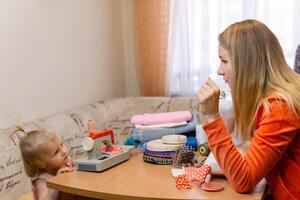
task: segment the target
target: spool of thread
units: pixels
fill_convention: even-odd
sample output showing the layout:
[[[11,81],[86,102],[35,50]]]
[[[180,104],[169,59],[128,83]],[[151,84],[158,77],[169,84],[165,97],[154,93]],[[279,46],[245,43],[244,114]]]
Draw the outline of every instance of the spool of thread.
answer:
[[[196,126],[196,136],[197,144],[198,146],[202,144],[207,142],[208,140],[207,141],[207,136],[202,127],[202,124],[200,124]]]
[[[197,142],[195,138],[195,137],[190,136],[190,137],[187,138],[187,143],[185,144],[195,150],[197,150]]]
[[[92,120],[88,120],[87,124],[87,128],[89,135],[93,135],[94,133],[94,124]]]
[[[232,101],[227,100],[225,99],[221,99],[219,103],[220,116],[221,116],[224,122],[225,126],[230,133],[232,132],[234,125],[234,117],[233,106]]]
[[[199,146],[198,150],[201,155],[204,156],[208,156],[210,152],[210,149],[207,142],[205,143],[204,143],[200,145]]]

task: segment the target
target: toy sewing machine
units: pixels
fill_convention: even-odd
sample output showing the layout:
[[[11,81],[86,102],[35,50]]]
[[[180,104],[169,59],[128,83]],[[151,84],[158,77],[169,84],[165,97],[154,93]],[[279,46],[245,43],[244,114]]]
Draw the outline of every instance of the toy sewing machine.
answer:
[[[87,157],[80,158],[75,161],[76,168],[81,171],[88,171],[99,172],[125,161],[129,159],[130,155],[129,150],[134,147],[123,145],[119,145],[116,147],[113,146],[114,142],[114,135],[113,130],[109,129],[97,132],[93,132],[93,127],[90,122],[88,125],[89,136],[83,139],[82,146],[84,151],[87,151]]]

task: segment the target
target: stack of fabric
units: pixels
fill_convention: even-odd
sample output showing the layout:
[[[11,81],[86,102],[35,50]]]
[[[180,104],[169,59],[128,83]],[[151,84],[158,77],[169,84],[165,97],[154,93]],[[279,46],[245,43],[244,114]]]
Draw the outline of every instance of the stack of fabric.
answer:
[[[160,139],[153,140],[148,142],[145,144],[145,148],[143,156],[144,161],[149,163],[165,165],[172,164],[173,157],[175,154],[177,149],[180,147],[185,145],[187,141],[187,137],[183,135],[166,135],[168,136],[164,136]]]
[[[158,139],[166,135],[182,134],[188,136],[195,136],[195,128],[198,123],[196,114],[189,111],[180,111],[176,112],[155,113],[151,114],[146,113],[142,115],[136,115],[132,117],[131,122],[134,126],[132,130],[132,135],[126,140],[125,144],[137,145],[145,143],[155,139]],[[195,141],[194,143],[194,138],[189,137],[188,139],[195,149],[198,147]]]

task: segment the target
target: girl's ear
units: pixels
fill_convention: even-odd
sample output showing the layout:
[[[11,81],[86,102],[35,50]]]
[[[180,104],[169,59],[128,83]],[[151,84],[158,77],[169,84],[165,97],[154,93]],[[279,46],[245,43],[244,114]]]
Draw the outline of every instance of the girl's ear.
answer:
[[[46,168],[46,166],[45,162],[44,162],[40,160],[36,160],[34,163],[37,168],[42,169]]]

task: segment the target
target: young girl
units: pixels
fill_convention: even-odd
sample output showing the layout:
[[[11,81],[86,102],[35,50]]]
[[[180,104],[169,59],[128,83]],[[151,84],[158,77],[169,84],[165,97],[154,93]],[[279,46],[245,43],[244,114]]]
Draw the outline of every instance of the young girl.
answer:
[[[243,139],[251,139],[250,147],[244,158],[234,145],[221,117],[218,110],[220,89],[212,80],[208,80],[200,89],[198,94],[202,119],[205,124],[203,128],[208,136],[208,142],[212,151],[228,180],[238,192],[249,192],[265,177],[274,198],[280,200],[292,200],[300,199],[300,94],[300,76],[291,69],[286,62],[280,45],[275,35],[262,23],[256,20],[247,20],[230,25],[219,37],[219,56],[221,63],[218,72],[231,87],[235,120],[235,133]]]
[[[55,133],[44,130],[39,130],[31,131],[26,133],[21,127],[17,127],[18,131],[22,131],[26,134],[20,140],[20,148],[26,174],[31,178],[32,185],[34,197],[35,200],[54,200],[59,198],[59,192],[55,190],[51,189],[47,187],[46,182],[49,178],[61,173],[74,171],[73,164],[68,154],[67,149],[60,139]]]

